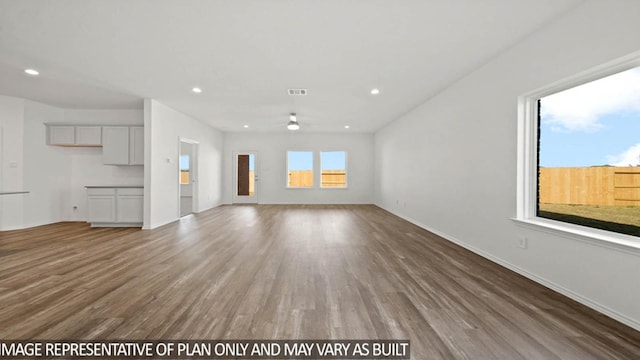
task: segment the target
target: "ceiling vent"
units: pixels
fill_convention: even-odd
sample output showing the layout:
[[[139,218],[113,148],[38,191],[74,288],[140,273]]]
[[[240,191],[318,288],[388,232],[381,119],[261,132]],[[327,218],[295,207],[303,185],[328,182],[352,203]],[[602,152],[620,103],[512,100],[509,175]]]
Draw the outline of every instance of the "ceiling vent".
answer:
[[[292,96],[302,96],[307,95],[308,92],[307,89],[288,89],[288,94]]]

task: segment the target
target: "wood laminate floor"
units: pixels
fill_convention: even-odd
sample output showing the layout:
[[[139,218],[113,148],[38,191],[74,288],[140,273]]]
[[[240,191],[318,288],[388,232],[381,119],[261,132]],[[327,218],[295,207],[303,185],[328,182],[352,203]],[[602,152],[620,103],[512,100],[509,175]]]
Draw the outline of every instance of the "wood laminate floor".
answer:
[[[183,219],[155,230],[92,228],[83,223],[61,223],[24,230],[0,232],[0,339],[410,339],[412,359],[638,359],[640,355],[640,333],[373,206],[261,206],[224,206]]]

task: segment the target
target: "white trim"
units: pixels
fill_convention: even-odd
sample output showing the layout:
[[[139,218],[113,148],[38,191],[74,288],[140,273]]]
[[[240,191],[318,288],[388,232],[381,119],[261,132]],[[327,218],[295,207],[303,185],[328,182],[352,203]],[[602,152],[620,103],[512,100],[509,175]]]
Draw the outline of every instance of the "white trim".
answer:
[[[0,232],[3,231],[24,230],[36,227],[64,222],[86,222],[82,220],[74,221],[60,220],[58,221],[46,221],[34,222],[25,224],[17,225],[13,225],[4,227],[0,227]]]
[[[415,225],[440,237],[475,253],[495,263],[519,274],[531,280],[599,312],[611,318],[637,330],[640,331],[640,322],[599,303],[551,281],[539,276],[491,254],[466,243],[454,237],[423,224],[412,218],[392,211],[377,203],[375,205],[394,215],[399,217]]]
[[[534,230],[543,232],[577,241],[587,242],[593,245],[607,248],[613,250],[620,251],[634,255],[640,256],[640,243],[636,237],[593,228],[544,218],[537,217],[532,219],[523,219],[511,218],[516,224]]]
[[[517,112],[518,120],[517,141],[517,197],[516,220],[522,224],[533,226],[537,230],[548,230],[563,236],[592,243],[610,242],[614,248],[640,249],[640,239],[633,236],[539,218],[536,213],[537,159],[537,114],[537,100],[543,97],[595,80],[640,66],[640,50],[626,56],[588,70],[524,94],[518,97]]]

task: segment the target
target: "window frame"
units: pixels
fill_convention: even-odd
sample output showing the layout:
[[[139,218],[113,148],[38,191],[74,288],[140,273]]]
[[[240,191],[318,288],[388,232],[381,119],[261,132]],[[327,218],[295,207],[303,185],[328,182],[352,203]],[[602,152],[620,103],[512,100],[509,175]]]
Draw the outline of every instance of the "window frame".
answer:
[[[524,94],[518,97],[517,104],[517,198],[516,217],[511,219],[520,225],[536,230],[547,232],[552,234],[592,243],[600,246],[611,247],[636,254],[640,254],[640,237],[544,218],[537,216],[538,156],[538,100],[549,95],[640,66],[640,51],[555,82]]]
[[[345,150],[321,150],[318,155],[319,157],[319,175],[320,173],[319,188],[324,189],[343,190],[348,189],[349,185],[349,181],[348,180],[349,176],[348,165],[348,152]],[[340,152],[344,153],[345,157],[345,187],[328,187],[322,186],[322,170],[323,172],[322,163],[322,153],[329,153],[332,152]]]
[[[285,181],[286,189],[312,189],[316,188],[316,182],[315,175],[316,177],[315,164],[315,152],[311,150],[286,150],[285,157],[286,157],[285,177]],[[312,179],[313,183],[312,186],[289,186],[289,152],[306,152],[311,153],[311,157],[312,165],[311,163]]]

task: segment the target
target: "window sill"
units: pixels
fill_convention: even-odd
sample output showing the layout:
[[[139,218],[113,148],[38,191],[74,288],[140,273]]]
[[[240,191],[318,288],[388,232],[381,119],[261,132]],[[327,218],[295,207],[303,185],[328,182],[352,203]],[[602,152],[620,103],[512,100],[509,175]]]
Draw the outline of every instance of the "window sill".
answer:
[[[519,225],[533,230],[540,231],[574,240],[585,242],[595,245],[626,252],[636,255],[640,255],[640,238],[628,235],[615,233],[607,231],[546,219],[536,217],[531,219],[524,219],[512,218],[512,220]]]

